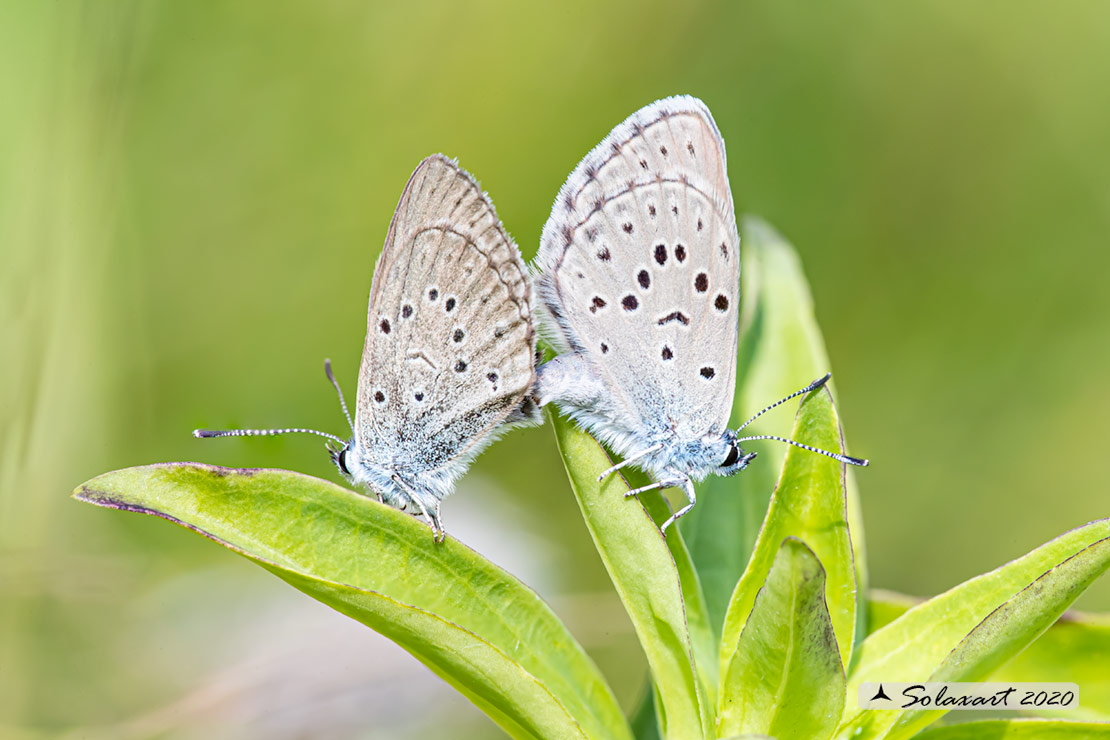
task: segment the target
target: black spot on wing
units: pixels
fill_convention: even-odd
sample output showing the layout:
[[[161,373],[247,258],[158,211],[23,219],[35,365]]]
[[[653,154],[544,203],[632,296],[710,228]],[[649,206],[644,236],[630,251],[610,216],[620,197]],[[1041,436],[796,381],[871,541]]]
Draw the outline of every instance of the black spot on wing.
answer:
[[[674,311],[667,315],[657,321],[657,325],[663,326],[669,323],[677,321],[679,323],[683,326],[689,325],[689,318],[679,311]]]

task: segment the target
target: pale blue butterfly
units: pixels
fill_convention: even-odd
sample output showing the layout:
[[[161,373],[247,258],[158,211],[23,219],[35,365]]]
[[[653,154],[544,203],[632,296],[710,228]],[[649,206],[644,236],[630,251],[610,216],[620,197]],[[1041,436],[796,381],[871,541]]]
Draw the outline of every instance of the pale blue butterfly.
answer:
[[[776,436],[742,436],[727,427],[735,389],[739,301],[739,243],[722,137],[705,104],[693,97],[678,96],[651,103],[620,124],[579,163],[560,190],[542,234],[534,279],[541,302],[541,325],[560,354],[539,369],[536,392],[541,404],[554,403],[624,459],[601,475],[599,480],[630,463],[649,472],[656,481],[628,494],[672,486],[683,488],[689,502],[662,525],[663,531],[697,502],[693,483],[709,474],[732,475],[745,468],[755,456],[740,445],[751,439],[775,439],[857,466],[868,461],[821,450]],[[827,375],[757,414],[824,385]]]
[[[315,433],[339,443],[329,448],[335,464],[352,482],[368,486],[382,502],[424,518],[439,542],[444,536],[439,506],[472,460],[506,430],[542,421],[531,393],[534,378],[535,348],[530,283],[520,252],[503,228],[492,205],[473,178],[444,156],[432,155],[415,169],[401,196],[374,273],[369,299],[367,331],[361,364],[353,423],[329,364],[325,371],[336,389],[353,434],[349,441],[312,429],[194,431],[197,437],[269,435],[291,432]]]

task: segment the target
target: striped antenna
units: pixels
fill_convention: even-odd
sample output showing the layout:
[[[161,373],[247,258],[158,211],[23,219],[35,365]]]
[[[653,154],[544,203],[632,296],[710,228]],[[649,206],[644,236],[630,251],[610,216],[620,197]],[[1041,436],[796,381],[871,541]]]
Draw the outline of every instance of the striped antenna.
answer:
[[[336,391],[343,411],[353,435],[355,431],[351,417],[341,389],[339,384],[333,373],[331,365],[330,358],[325,360],[325,368],[326,376],[332,384]]]
[[[782,442],[816,453],[829,457],[843,463],[864,467],[869,466],[869,461],[865,459],[856,458],[831,452],[817,448],[785,438],[772,435],[758,435],[736,439],[737,443],[753,440],[774,440]]]
[[[735,439],[736,443],[755,440],[773,440],[785,443],[816,453],[826,456],[843,463],[863,467],[870,465],[867,459],[856,458],[820,449],[782,437],[771,435],[759,435]],[[744,428],[764,414],[797,396],[805,394],[823,387],[831,377],[831,372],[820,378],[810,384],[763,409],[737,428],[737,432]]]
[[[192,432],[195,438],[206,438],[252,436],[271,436],[289,433],[309,433],[330,439],[338,443],[341,449],[346,447],[347,441],[335,435],[322,431],[304,428],[284,428],[280,429],[254,429],[216,430],[196,429]],[[332,371],[330,359],[325,359],[325,366],[326,375],[337,391],[342,408],[353,433],[354,429],[349,412],[339,385]]]
[[[335,435],[317,430],[302,428],[284,428],[282,429],[247,429],[225,430],[213,430],[197,429],[193,431],[193,436],[197,438],[204,438],[250,436],[270,436],[289,433],[309,433],[328,438],[344,446],[347,442]]]
[[[756,419],[764,414],[797,396],[813,391],[824,386],[831,377],[831,373],[828,373],[821,378],[814,381],[807,386],[787,396],[757,413],[741,425],[734,431],[738,432],[750,424]]]

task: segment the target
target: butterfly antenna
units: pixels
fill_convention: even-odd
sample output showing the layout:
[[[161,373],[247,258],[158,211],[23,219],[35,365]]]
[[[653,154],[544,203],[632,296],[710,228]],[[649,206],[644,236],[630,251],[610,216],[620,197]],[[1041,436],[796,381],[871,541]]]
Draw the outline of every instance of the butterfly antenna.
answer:
[[[824,386],[831,377],[831,373],[828,373],[821,378],[814,381],[807,386],[787,396],[757,413],[737,428],[735,431],[738,432],[769,411],[794,398],[820,388]]]
[[[865,459],[856,458],[832,452],[817,448],[789,439],[772,435],[759,435],[739,438],[735,442],[741,442],[755,440],[774,440],[782,442],[816,453],[829,457],[840,462],[857,466],[864,467],[869,466],[869,461]]]
[[[334,435],[317,430],[301,428],[284,428],[282,429],[252,429],[218,430],[197,429],[193,431],[193,437],[200,438],[231,437],[246,436],[271,436],[289,433],[310,433],[333,440],[342,445],[346,445],[345,441]]]
[[[327,377],[332,384],[336,391],[343,411],[353,435],[355,431],[351,417],[340,386],[332,370],[330,358],[325,360],[325,370]]]

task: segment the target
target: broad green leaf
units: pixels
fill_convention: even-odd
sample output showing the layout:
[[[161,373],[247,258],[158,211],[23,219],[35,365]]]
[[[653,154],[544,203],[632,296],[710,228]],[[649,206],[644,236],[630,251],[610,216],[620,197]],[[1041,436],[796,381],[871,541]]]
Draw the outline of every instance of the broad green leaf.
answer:
[[[1081,707],[1063,712],[1034,711],[1035,716],[1110,721],[1110,615],[1068,611],[1040,637],[1013,659],[991,674],[989,680],[1001,682],[1071,682],[1081,686]],[[869,602],[869,624],[875,631],[899,616],[923,600],[887,591],[872,590]]]
[[[914,740],[1097,740],[1110,738],[1110,724],[1057,720],[1029,719],[1015,719],[1013,720],[993,720],[969,722],[930,729],[916,736]]]
[[[702,695],[699,679],[695,671],[692,646],[683,603],[683,588],[672,551],[645,506],[654,493],[628,500],[624,495],[629,489],[621,475],[612,475],[599,483],[596,477],[612,464],[602,447],[572,422],[556,414],[549,413],[571,484],[596,547],[631,620],[645,653],[659,699],[661,734],[669,740],[704,737],[711,724],[710,708]],[[668,535],[677,539],[678,532]]]
[[[825,601],[825,573],[816,555],[800,540],[789,536],[782,544],[745,625],[727,675],[721,686],[721,708],[718,717],[718,735],[763,733],[781,740],[824,740],[832,735],[843,709],[845,698],[845,679],[835,636]]]
[[[1093,544],[1054,567],[994,611],[969,633],[943,662],[928,680],[937,682],[981,681],[985,679],[1049,628],[1087,587],[1110,568],[1110,536]],[[893,740],[905,740],[944,714],[946,710],[913,710],[901,713],[887,737]]]
[[[791,446],[749,565],[736,588],[726,616],[721,645],[721,676],[728,675],[728,662],[732,659],[758,590],[765,580],[783,539],[792,536],[799,538],[811,548],[825,568],[827,581],[826,599],[842,663],[847,664],[851,649],[855,620],[857,586],[845,506],[844,465],[824,456]],[[800,405],[792,437],[799,442],[833,451],[843,450],[843,444],[836,413],[827,388],[807,395]]]
[[[1110,722],[1110,615],[1088,615],[1068,612],[1024,651],[991,675],[991,680],[1009,682],[1054,681],[1077,683],[1080,687],[1080,705],[1078,709],[1067,711],[1066,717]],[[1044,716],[1051,716],[1049,712],[1037,713]]]
[[[239,470],[183,463],[147,466],[116,471],[92,479],[75,491],[75,498],[101,506],[156,515],[189,528],[258,563],[301,590],[393,639],[479,706],[515,738],[631,738],[631,732],[600,672],[550,609],[531,589],[454,539],[435,545],[426,526],[408,515],[326,481],[291,472],[275,470]]]
[[[705,704],[709,709],[716,706],[718,681],[718,639],[709,621],[707,608],[699,577],[681,534],[672,527],[668,532],[666,541],[679,573],[687,622],[695,660],[695,669],[700,680]],[[648,687],[634,713],[633,730],[638,740],[658,740],[659,736],[655,708],[656,694]],[[652,493],[641,497],[641,502],[656,523],[661,524],[672,512],[662,496]],[[639,471],[626,469],[625,478],[630,487],[640,487],[649,483],[649,478]]]
[[[859,646],[858,660],[849,670],[847,697],[857,696],[860,683],[867,681],[924,681],[934,674],[970,632],[996,610],[1036,580],[1090,546],[1110,536],[1110,520],[1099,520],[1064,534],[1024,556],[995,570],[966,582],[915,607],[866,638]],[[837,737],[863,739],[881,736],[895,719],[896,712],[862,711],[849,701]]]
[[[740,425],[756,412],[831,370],[822,338],[814,314],[812,298],[798,258],[790,244],[759,218],[745,217],[741,225],[742,271],[742,315],[737,384],[731,423]],[[745,571],[787,448],[773,440],[748,443],[760,455],[747,470],[731,478],[710,477],[698,485],[699,504],[679,523],[702,581],[711,623],[719,630],[738,580]],[[851,526],[858,583],[867,586],[862,520],[852,471],[848,471],[848,520]],[[745,433],[782,435],[786,430],[782,415],[772,413],[754,422]]]
[[[717,689],[719,681],[718,666],[718,639],[710,624],[705,600],[699,576],[680,532],[672,527],[668,532],[665,540],[679,574],[686,620],[694,656],[695,669],[700,680],[706,707],[716,707]],[[641,503],[657,525],[665,521],[673,512],[661,494],[641,497]],[[637,488],[648,484],[651,480],[645,473],[634,469],[624,472],[625,480],[630,487]]]

